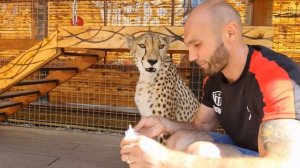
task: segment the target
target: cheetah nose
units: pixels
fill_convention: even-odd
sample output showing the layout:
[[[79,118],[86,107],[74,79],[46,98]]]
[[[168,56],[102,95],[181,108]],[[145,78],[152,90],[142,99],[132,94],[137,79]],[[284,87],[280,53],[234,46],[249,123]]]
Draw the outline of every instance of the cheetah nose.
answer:
[[[153,60],[149,59],[148,61],[151,66],[152,66],[157,63],[157,60]]]

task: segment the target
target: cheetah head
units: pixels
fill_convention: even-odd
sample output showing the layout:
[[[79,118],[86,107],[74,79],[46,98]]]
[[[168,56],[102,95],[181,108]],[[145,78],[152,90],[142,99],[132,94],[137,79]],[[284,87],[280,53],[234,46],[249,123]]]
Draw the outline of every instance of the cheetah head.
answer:
[[[169,45],[171,42],[172,38],[168,36],[163,37],[158,34],[150,32],[142,35],[138,37],[135,37],[131,35],[126,35],[125,37],[125,41],[130,50],[131,53],[134,58],[134,61],[136,65],[141,73],[158,73],[165,58],[168,57],[167,53]]]

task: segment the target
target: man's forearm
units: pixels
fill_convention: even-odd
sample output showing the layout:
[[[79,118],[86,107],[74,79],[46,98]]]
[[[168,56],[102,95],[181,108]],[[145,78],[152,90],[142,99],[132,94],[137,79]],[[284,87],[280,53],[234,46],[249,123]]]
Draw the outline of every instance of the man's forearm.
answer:
[[[172,167],[173,168],[202,168],[200,167],[209,168],[242,168],[240,167],[247,168],[263,168],[270,167],[274,168],[289,167],[297,166],[289,162],[284,163],[281,159],[270,158],[266,157],[250,157],[228,158],[217,159],[211,158],[206,158],[195,155],[186,154],[181,152],[177,152],[171,151],[170,152],[163,167],[166,168]]]
[[[189,122],[181,122],[177,121],[169,120],[162,119],[164,124],[166,125],[167,131],[170,134],[172,134],[180,130],[199,130],[197,126],[193,123]]]
[[[210,125],[207,126],[202,124],[197,124],[196,126],[195,122],[187,122],[179,121],[167,120],[163,118],[161,118],[162,122],[166,125],[167,130],[165,131],[167,132],[171,134],[172,134],[178,131],[183,130],[194,130],[206,132],[213,131],[215,127],[215,125],[212,126]]]

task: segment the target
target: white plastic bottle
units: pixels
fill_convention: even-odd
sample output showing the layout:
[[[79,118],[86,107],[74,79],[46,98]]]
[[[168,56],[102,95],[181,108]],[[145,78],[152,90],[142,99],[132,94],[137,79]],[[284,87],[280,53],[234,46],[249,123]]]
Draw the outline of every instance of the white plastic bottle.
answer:
[[[136,136],[137,134],[138,136],[138,133],[134,131],[134,130],[131,125],[130,123],[128,130],[125,131],[125,137],[132,137],[132,138]]]

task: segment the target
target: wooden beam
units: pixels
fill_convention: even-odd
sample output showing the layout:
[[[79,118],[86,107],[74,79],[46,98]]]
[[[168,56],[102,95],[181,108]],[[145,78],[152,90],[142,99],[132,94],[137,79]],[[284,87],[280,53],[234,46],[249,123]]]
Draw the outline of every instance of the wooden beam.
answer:
[[[38,23],[37,10],[38,12],[37,7],[39,5],[35,5],[39,2],[37,0],[34,4],[34,1],[31,6],[32,15],[31,16],[31,39],[37,39],[38,31]]]
[[[123,51],[128,49],[124,41],[124,35],[129,34],[136,36],[138,36],[150,31],[158,33],[162,35],[166,35],[174,37],[175,40],[170,47],[170,51],[176,51],[178,52],[183,51],[187,51],[186,47],[183,43],[182,34],[183,36],[183,27],[129,27],[113,26],[91,27],[70,26],[68,27],[62,27],[58,28],[58,46],[63,48],[67,47],[72,48],[89,48],[109,50]]]
[[[58,47],[67,48],[65,47],[74,48],[91,48],[104,50],[108,50],[123,51],[128,49],[124,41],[124,35],[129,34],[136,36],[138,36],[150,31],[157,33],[164,36],[172,36],[175,40],[170,44],[169,52],[182,52],[187,53],[188,51],[187,47],[183,42],[183,27],[132,27],[110,26],[94,27],[90,27],[71,26],[67,27],[62,27],[58,28]],[[246,42],[250,44],[260,44],[272,48],[273,27],[256,27],[246,26],[243,30]]]
[[[273,42],[273,27],[261,26],[245,26],[243,29],[243,33],[244,39],[247,44],[258,45],[267,46],[265,47],[272,48]]]
[[[38,40],[22,39],[16,39],[12,40],[8,39],[0,39],[0,50],[27,50],[36,44],[42,40]]]

